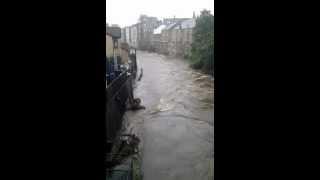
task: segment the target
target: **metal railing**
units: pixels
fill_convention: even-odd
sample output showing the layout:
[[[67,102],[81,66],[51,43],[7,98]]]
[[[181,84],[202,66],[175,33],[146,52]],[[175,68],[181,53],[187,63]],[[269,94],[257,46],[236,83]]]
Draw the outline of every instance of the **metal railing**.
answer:
[[[107,137],[107,141],[112,141],[116,136],[117,132],[121,129],[123,120],[123,114],[125,113],[127,104],[128,101],[130,96],[132,96],[132,80],[130,75],[128,75],[127,71],[125,71],[117,77],[107,88],[106,93],[106,121]]]
[[[126,110],[126,105],[130,96],[133,98],[133,91],[132,82],[136,75],[137,66],[135,53],[130,55],[131,62],[129,70],[123,70],[108,81],[108,84],[106,90],[106,117],[107,143],[113,141],[122,126],[122,117]],[[110,67],[107,72],[107,76],[113,73],[112,64],[107,64],[107,67]],[[112,63],[112,58],[108,61]]]
[[[110,180],[132,180],[132,171],[130,170],[107,170],[107,178],[105,179]]]
[[[107,140],[111,140],[116,137],[117,132],[121,129],[122,123],[122,117],[126,109],[126,102],[129,96],[129,94],[127,86],[127,79],[125,79],[125,82],[121,83],[120,80],[122,80],[121,77],[125,77],[120,75],[120,79],[118,82],[116,79],[114,86],[108,87],[107,90],[106,120],[107,136]],[[115,88],[120,85],[120,88]]]

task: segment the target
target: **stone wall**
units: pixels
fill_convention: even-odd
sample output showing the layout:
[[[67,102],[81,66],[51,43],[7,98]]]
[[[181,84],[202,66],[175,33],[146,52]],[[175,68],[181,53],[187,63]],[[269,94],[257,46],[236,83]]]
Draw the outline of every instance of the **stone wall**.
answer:
[[[108,57],[112,57],[113,55],[113,41],[111,36],[107,35],[106,38],[106,56]]]

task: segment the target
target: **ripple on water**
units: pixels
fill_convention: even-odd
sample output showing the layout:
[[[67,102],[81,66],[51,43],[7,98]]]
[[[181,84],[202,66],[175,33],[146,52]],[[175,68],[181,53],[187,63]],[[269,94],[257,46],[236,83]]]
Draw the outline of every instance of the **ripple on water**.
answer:
[[[170,101],[170,100],[162,98],[160,98],[160,101],[158,105],[154,108],[152,108],[150,112],[148,113],[152,115],[154,114],[158,114],[156,113],[168,111],[173,109],[176,106],[171,102]]]
[[[163,56],[152,54],[144,54],[149,56],[144,59],[145,73],[145,78],[138,90],[138,97],[145,98],[146,111],[139,111],[141,118],[146,121],[132,120],[132,126],[128,127],[133,131],[139,130],[131,127],[135,126],[142,127],[148,143],[152,142],[152,145],[146,144],[147,149],[155,150],[148,152],[154,157],[150,158],[151,164],[155,164],[155,159],[162,163],[164,159],[173,166],[165,166],[171,169],[162,169],[158,165],[159,171],[163,171],[165,179],[186,177],[185,170],[191,166],[188,175],[190,175],[189,179],[210,179],[207,177],[212,177],[213,172],[210,172],[213,156],[213,143],[209,143],[211,139],[213,131],[213,122],[208,119],[211,115],[210,113],[213,106],[213,80],[208,76],[187,68],[183,65],[180,65],[180,61],[172,61]],[[159,148],[167,145],[174,148],[174,159],[172,155],[166,159],[166,156],[157,153]],[[189,129],[183,128],[189,125]],[[153,142],[152,136],[156,137]],[[181,132],[175,135],[176,131]],[[153,59],[151,63],[148,59]],[[175,160],[179,160],[178,164]],[[151,69],[154,68],[154,73]]]

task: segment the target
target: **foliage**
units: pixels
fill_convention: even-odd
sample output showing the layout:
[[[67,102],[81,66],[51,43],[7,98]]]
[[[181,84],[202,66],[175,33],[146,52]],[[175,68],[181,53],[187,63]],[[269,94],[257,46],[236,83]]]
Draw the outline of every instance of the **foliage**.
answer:
[[[214,16],[209,12],[211,11],[203,10],[201,13],[200,17],[197,17],[196,21],[196,25],[193,32],[193,41],[191,51],[190,62],[191,60],[191,67],[195,68],[196,69],[200,69],[208,73],[213,73],[214,53]]]

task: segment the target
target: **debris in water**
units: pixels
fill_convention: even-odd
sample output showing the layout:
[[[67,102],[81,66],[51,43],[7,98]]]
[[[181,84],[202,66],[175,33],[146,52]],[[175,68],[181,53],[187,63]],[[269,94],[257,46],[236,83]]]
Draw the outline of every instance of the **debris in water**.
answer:
[[[170,104],[164,101],[165,100],[161,98],[160,100],[160,104],[157,106],[157,110],[161,112],[170,110],[175,106],[172,104]]]
[[[140,75],[138,79],[138,81],[140,81],[143,75],[143,69],[141,67],[141,71],[140,69],[141,72]]]
[[[135,98],[137,99],[133,99],[133,101],[131,107],[127,108],[129,110],[135,110],[146,109],[146,107],[141,105],[141,99],[139,98]]]

